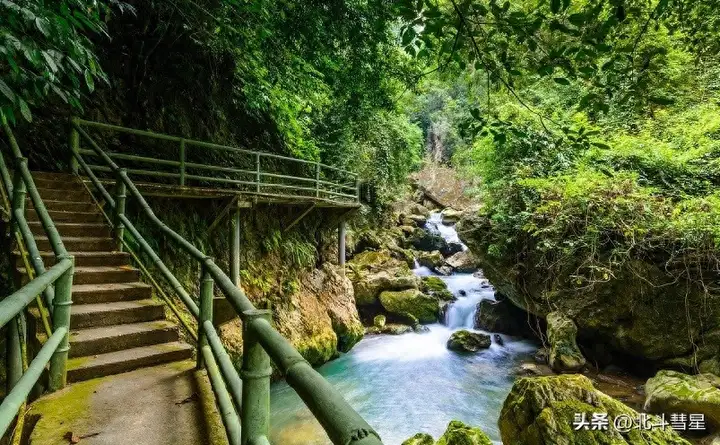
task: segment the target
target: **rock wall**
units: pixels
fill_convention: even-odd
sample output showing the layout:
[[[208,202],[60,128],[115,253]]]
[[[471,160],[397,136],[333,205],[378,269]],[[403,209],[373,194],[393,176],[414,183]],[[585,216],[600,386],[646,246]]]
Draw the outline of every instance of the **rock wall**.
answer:
[[[551,276],[546,271],[532,266],[538,262],[533,255],[532,240],[518,241],[523,248],[501,256],[489,255],[486,234],[493,230],[492,222],[474,212],[466,213],[457,226],[459,236],[477,257],[486,276],[501,294],[505,295],[517,306],[541,317],[557,310],[577,323],[581,345],[602,346],[618,356],[648,360],[660,366],[672,366],[688,370],[713,366],[720,354],[720,296],[697,283],[687,280],[678,279],[660,263],[655,263],[648,259],[635,259],[627,262],[625,268],[617,271],[605,281],[595,283],[591,286],[578,286],[572,276],[578,265],[569,265],[563,273]]]

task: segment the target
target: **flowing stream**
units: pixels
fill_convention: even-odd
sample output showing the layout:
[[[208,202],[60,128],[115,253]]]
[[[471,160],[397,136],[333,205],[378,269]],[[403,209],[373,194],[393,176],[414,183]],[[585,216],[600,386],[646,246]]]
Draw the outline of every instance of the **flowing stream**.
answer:
[[[367,336],[348,353],[320,367],[318,371],[330,381],[356,410],[377,430],[386,445],[399,445],[406,439],[419,432],[426,432],[438,440],[451,420],[459,420],[482,429],[497,443],[501,444],[497,422],[502,404],[513,383],[512,369],[536,351],[536,346],[530,342],[502,335],[504,345],[494,344],[488,349],[475,354],[461,354],[447,350],[446,343],[452,332],[459,329],[472,329],[477,303],[484,298],[494,299],[494,290],[485,280],[469,274],[456,274],[442,278],[458,299],[447,309],[444,324],[429,325],[430,332],[421,334],[385,335]],[[329,445],[329,440],[318,423],[291,388],[284,381],[273,384],[271,397],[272,441],[273,445]],[[432,214],[425,229],[439,234],[450,242],[460,242],[454,227],[442,225],[439,214]],[[435,275],[429,268],[417,267],[413,271],[419,275]]]

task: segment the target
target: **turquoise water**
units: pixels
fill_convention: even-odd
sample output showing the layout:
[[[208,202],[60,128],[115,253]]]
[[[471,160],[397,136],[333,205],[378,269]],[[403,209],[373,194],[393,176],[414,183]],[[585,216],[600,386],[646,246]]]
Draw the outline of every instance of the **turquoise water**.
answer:
[[[459,329],[472,329],[477,303],[484,298],[494,299],[494,290],[482,275],[457,274],[442,278],[458,300],[448,308],[443,324],[429,325],[430,332],[421,334],[409,333],[398,336],[386,335],[367,336],[348,353],[317,369],[379,433],[385,445],[398,445],[418,432],[428,433],[436,439],[440,437],[451,420],[459,420],[482,429],[497,443],[501,444],[497,423],[501,407],[514,381],[513,368],[530,358],[537,348],[533,343],[502,335],[503,346],[494,341],[490,348],[474,354],[461,354],[447,350],[446,343],[452,332]],[[273,385],[271,395],[271,440],[274,445],[327,445],[331,444],[321,427],[291,388],[283,381]],[[425,228],[453,242],[460,242],[453,226],[443,226],[439,214],[433,214]],[[420,276],[433,274],[428,268],[418,267],[413,271]]]
[[[396,445],[418,432],[427,432],[437,439],[445,429],[450,420],[456,419],[481,428],[496,442],[500,443],[497,421],[503,402],[512,385],[514,379],[512,371],[519,363],[531,357],[537,347],[531,343],[503,335],[504,345],[493,344],[490,349],[471,355],[459,354],[448,350],[445,345],[453,329],[441,324],[429,325],[431,332],[422,334],[410,333],[398,336],[384,335],[366,337],[348,353],[318,369],[340,392],[353,407],[378,431],[386,445]],[[282,381],[273,385],[271,399],[272,426],[271,438],[274,445],[325,445],[330,443],[320,426],[290,387]],[[477,292],[470,292],[468,296],[460,299],[457,305],[471,307],[466,300],[478,298]],[[457,319],[469,319],[464,310],[456,312]]]

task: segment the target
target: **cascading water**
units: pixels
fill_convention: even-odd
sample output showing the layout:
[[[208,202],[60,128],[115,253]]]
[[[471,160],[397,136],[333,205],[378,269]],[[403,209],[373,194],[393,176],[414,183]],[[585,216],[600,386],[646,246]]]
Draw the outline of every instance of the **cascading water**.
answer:
[[[485,279],[471,274],[456,274],[449,276],[440,276],[457,299],[446,311],[445,323],[429,325],[429,333],[409,333],[397,336],[389,335],[367,336],[348,353],[322,366],[318,369],[344,396],[353,407],[378,431],[386,445],[398,445],[419,431],[439,438],[451,420],[458,420],[483,429],[495,443],[500,444],[497,420],[503,402],[513,382],[512,369],[536,350],[535,344],[503,335],[503,345],[494,344],[488,349],[475,354],[460,354],[447,350],[446,343],[452,332],[458,329],[473,329],[477,303],[484,298],[494,299],[494,290]],[[320,426],[292,389],[283,382],[273,384],[271,400],[272,423],[271,440],[274,445],[330,445],[329,440]],[[449,242],[460,242],[454,227],[442,224],[440,214],[432,214],[425,229],[439,234]],[[416,263],[414,271],[419,276],[436,275],[431,270]]]

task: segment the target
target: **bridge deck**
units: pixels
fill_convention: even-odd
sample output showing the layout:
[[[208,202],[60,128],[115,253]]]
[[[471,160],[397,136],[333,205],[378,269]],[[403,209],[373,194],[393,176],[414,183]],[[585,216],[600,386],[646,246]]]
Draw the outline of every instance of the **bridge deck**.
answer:
[[[194,362],[184,361],[134,371],[73,384],[63,390],[43,397],[33,404],[28,414],[28,424],[32,424],[34,419],[38,419],[29,435],[30,443],[37,445],[66,445],[74,442],[72,436],[83,445],[106,445],[129,444],[158,445],[213,445],[228,444],[206,374],[194,370]]]

